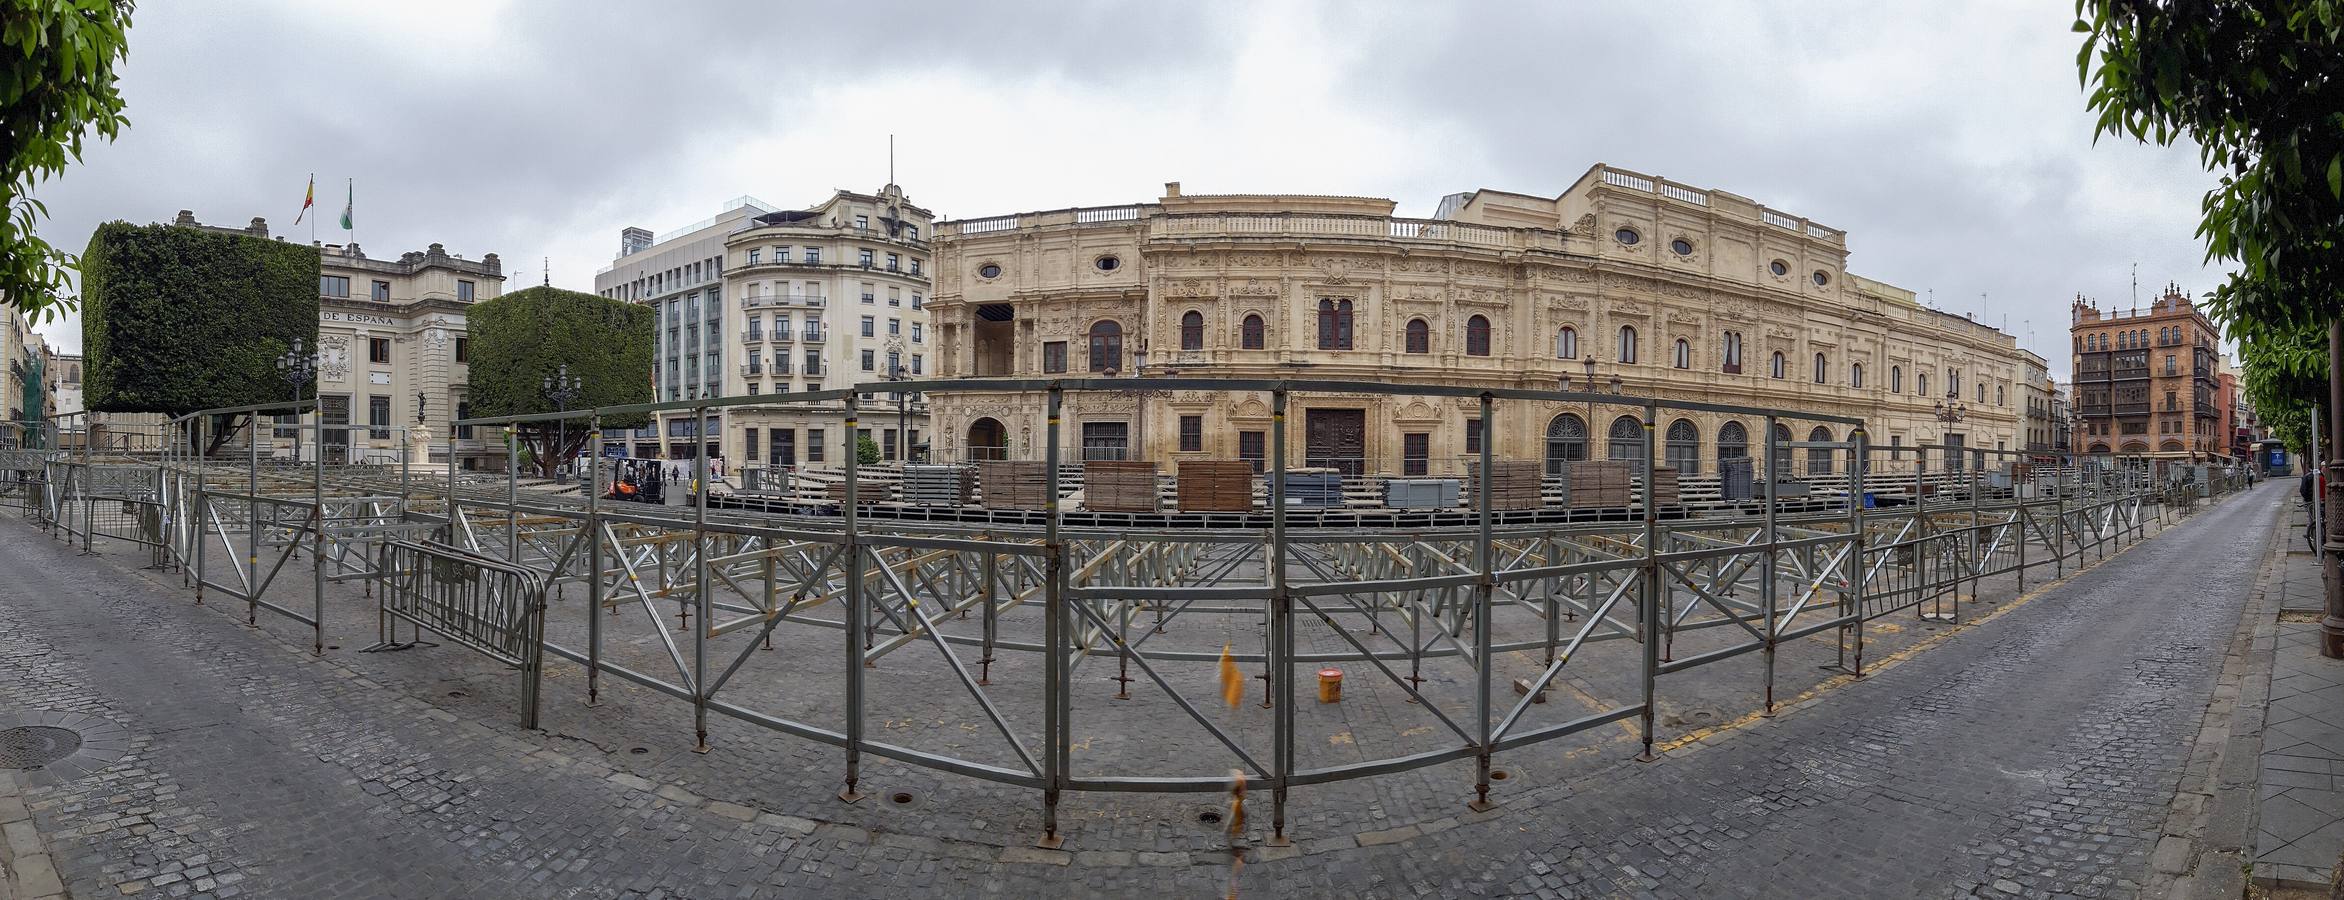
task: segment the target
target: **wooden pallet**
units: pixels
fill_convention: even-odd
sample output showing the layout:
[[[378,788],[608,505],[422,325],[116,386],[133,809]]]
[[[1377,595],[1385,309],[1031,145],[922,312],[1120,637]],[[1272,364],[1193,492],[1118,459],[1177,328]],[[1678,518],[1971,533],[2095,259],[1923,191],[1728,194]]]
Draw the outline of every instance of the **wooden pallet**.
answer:
[[[1155,463],[1142,461],[1091,461],[1085,464],[1083,509],[1106,512],[1156,512],[1159,508],[1157,469]]]
[[[1176,486],[1176,500],[1178,509],[1183,512],[1250,512],[1253,508],[1254,498],[1252,465],[1245,461],[1184,461],[1179,464]]]

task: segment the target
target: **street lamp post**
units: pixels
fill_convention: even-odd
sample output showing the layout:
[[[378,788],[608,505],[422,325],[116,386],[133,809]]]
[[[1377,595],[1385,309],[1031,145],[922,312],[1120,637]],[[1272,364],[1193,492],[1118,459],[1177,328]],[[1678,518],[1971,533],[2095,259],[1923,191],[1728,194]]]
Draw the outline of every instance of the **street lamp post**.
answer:
[[[295,404],[301,399],[303,386],[315,379],[318,366],[315,354],[306,352],[303,339],[295,338],[287,352],[280,356],[275,362],[280,374],[290,384]],[[295,457],[298,458],[298,427],[295,431]],[[320,445],[317,449],[322,458],[323,452],[323,442],[321,429]],[[322,428],[322,407],[316,411],[321,417]]]
[[[561,364],[555,374],[546,376],[541,380],[541,387],[546,397],[556,405],[558,413],[566,414],[566,405],[582,395],[582,380],[568,373],[566,364]],[[551,448],[556,455],[562,453],[566,447],[566,417],[557,417],[557,443]]]
[[[908,405],[910,394],[901,390],[893,391],[898,407],[897,444],[900,464],[909,464],[912,460],[912,453],[908,438]],[[886,380],[892,382],[907,380],[902,371],[903,367],[900,361],[890,362]]]

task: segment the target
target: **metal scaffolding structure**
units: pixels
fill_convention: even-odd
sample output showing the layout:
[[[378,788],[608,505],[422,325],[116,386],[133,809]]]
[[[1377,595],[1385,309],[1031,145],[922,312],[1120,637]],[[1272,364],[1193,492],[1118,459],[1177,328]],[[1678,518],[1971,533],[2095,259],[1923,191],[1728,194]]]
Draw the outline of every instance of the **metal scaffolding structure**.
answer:
[[[843,479],[836,504],[778,510],[726,504],[703,489],[684,507],[610,502],[601,459],[586,461],[581,490],[522,485],[514,453],[501,477],[447,468],[429,479],[405,466],[328,464],[325,453],[264,461],[256,431],[263,415],[300,413],[310,402],[209,410],[172,420],[144,452],[0,450],[0,503],[88,550],[104,539],[150,548],[157,564],[181,570],[199,603],[218,596],[310,626],[320,653],[327,642],[327,585],[354,581],[376,606],[375,650],[418,645],[425,631],[514,669],[522,680],[520,722],[535,727],[545,656],[580,667],[589,704],[615,679],[690,706],[696,748],[708,750],[711,714],[839,748],[843,800],[860,798],[867,755],[1038,791],[1043,845],[1060,841],[1059,810],[1069,792],[1225,792],[1233,769],[1270,796],[1272,840],[1286,840],[1295,788],[1471,763],[1459,797],[1485,808],[1499,759],[1619,722],[1634,727],[1643,758],[1653,757],[1668,676],[1755,654],[1766,711],[1777,705],[1778,654],[1800,640],[1827,641],[1834,671],[1863,675],[1867,624],[1894,615],[1955,625],[1988,578],[2042,583],[2089,565],[2159,521],[2242,486],[2244,474],[2119,457],[1869,444],[1863,421],[1820,414],[1603,394],[1330,381],[1088,378],[920,381],[923,395],[1040,393],[1050,411],[1039,454],[1047,484],[1037,521],[945,521],[866,497],[854,449],[861,392],[904,388],[884,382],[785,398],[842,402]],[[1391,528],[1332,525],[1289,504],[1290,407],[1361,393],[1446,399],[1489,428],[1506,417],[1603,406],[1642,422],[1641,458],[1617,457],[1636,474],[1631,504],[1620,508],[1503,510],[1482,478],[1463,506]],[[1144,388],[1261,394],[1272,412],[1262,483],[1267,505],[1241,526],[1169,513],[1132,528],[1068,522],[1060,410],[1066,394]],[[1655,424],[1672,409],[1725,413],[1763,423],[1754,461],[1767,489],[1756,500],[1688,507],[1657,491]],[[1388,698],[1422,721],[1396,738],[1370,739],[1313,710],[1303,685],[1316,669],[1362,673],[1348,690]],[[502,428],[567,419],[598,432],[606,417],[776,403],[770,395],[458,422]],[[1179,724],[1191,739],[1078,757],[1077,749],[1137,716]],[[900,705],[959,709],[944,741],[872,726]],[[199,452],[224,415],[248,416],[243,459]],[[1545,700],[1567,682],[1612,690],[1572,713]],[[1788,422],[1846,429],[1843,441],[1780,441]],[[1243,705],[1229,705],[1217,674],[1226,661],[1246,674]],[[1792,450],[1825,455],[1831,475],[1785,468]],[[300,426],[314,448],[339,427],[311,421]],[[1112,694],[1077,680],[1112,666]],[[1501,458],[1491,440],[1480,442],[1481,472]],[[289,599],[304,568],[308,603]]]

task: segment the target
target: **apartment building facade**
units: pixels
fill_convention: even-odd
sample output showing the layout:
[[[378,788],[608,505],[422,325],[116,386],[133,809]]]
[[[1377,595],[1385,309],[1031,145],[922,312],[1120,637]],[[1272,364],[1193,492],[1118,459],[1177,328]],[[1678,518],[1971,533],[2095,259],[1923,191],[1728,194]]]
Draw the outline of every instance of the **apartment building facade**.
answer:
[[[2219,329],[2176,285],[2169,284],[2146,308],[2104,311],[2079,296],[2070,306],[2077,411],[2083,426],[2076,439],[2085,452],[2139,454],[2168,458],[2229,456],[2232,440],[2223,430],[2224,395],[2220,381]]]

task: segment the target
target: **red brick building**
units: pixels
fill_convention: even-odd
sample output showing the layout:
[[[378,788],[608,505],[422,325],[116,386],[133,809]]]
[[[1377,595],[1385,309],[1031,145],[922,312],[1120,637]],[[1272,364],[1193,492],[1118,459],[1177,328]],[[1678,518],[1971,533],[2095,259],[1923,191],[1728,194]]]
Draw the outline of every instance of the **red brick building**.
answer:
[[[2171,458],[2228,456],[2232,442],[2224,424],[2228,393],[2222,388],[2218,330],[2176,285],[2170,285],[2145,309],[2103,311],[2079,296],[2072,305],[2071,335],[2074,348],[2075,405],[2083,426],[2074,439],[2083,451],[2147,454]]]

